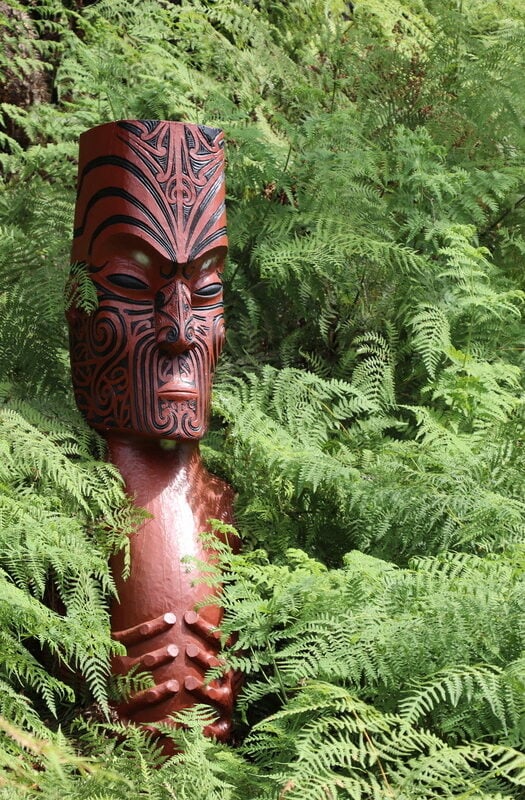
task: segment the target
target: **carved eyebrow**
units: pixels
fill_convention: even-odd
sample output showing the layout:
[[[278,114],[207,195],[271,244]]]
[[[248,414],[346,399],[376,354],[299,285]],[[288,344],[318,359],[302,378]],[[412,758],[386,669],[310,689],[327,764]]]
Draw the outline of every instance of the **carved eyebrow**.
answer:
[[[211,256],[204,259],[201,264],[195,267],[199,274],[203,273],[209,270],[210,268],[215,267],[219,260],[219,256]]]
[[[213,267],[216,267],[220,261],[220,255],[215,255],[204,259],[200,265],[198,260],[193,262],[189,262],[182,266],[183,275],[188,279],[195,278],[204,274]]]
[[[208,270],[211,266],[215,266],[219,259],[220,258],[216,255],[205,259],[200,267],[200,272],[202,272]]]
[[[152,263],[152,259],[149,254],[139,249],[136,249],[131,252],[131,256],[136,263],[143,268],[149,267]]]

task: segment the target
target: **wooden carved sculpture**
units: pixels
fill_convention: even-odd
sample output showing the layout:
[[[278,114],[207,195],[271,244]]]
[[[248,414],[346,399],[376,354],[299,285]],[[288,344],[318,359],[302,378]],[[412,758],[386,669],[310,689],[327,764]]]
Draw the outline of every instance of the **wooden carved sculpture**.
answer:
[[[207,529],[209,518],[232,522],[232,488],[205,470],[199,452],[199,441],[207,429],[212,377],[224,340],[223,304],[221,274],[227,248],[223,166],[223,135],[218,129],[182,123],[146,121],[122,121],[99,126],[81,135],[78,186],[72,261],[86,263],[98,296],[98,308],[90,315],[74,306],[68,311],[72,372],[76,403],[90,425],[107,438],[109,458],[118,468],[135,503],[152,514],[131,538],[131,574],[128,580],[121,579],[122,566],[117,557],[112,565],[119,595],[111,614],[113,637],[126,646],[127,655],[114,660],[113,671],[124,674],[134,665],[151,671],[156,685],[131,697],[116,708],[121,720],[148,725],[200,701],[211,704],[220,717],[207,730],[221,740],[229,736],[233,700],[233,677],[228,675],[205,686],[204,675],[209,668],[217,665],[219,609],[209,606],[196,611],[194,606],[210,593],[208,586],[194,585],[195,577],[181,562],[182,556],[212,557],[203,550],[197,534]],[[162,446],[166,440],[175,440],[172,450]]]

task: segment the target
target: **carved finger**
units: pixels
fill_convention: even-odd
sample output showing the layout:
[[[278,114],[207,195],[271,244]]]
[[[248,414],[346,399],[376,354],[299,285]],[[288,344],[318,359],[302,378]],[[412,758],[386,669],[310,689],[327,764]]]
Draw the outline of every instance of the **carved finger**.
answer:
[[[126,715],[135,713],[148,706],[156,704],[169,697],[178,693],[180,686],[177,680],[171,679],[162,683],[133,695],[128,701],[119,707]]]
[[[143,666],[150,670],[156,667],[169,662],[175,659],[179,652],[179,648],[173,644],[149,652],[137,657],[120,656],[114,657],[112,661],[113,671],[117,674],[126,674],[133,666]]]
[[[164,631],[173,626],[176,622],[176,616],[173,612],[168,612],[156,618],[124,630],[112,632],[112,636],[115,640],[127,645],[134,644],[146,638],[150,638]]]
[[[221,634],[217,627],[204,619],[195,611],[187,611],[184,615],[184,621],[192,630],[200,634],[205,639],[216,644],[220,638]]]
[[[203,649],[198,647],[198,645],[192,643],[186,646],[186,652],[187,656],[197,663],[197,664],[205,669],[209,669],[224,665],[224,660],[217,657],[212,653]]]
[[[163,750],[166,755],[172,755],[175,751],[175,744],[165,736],[156,725],[161,725],[174,726],[173,718],[168,716],[159,720],[154,724],[141,724],[141,728],[149,733],[155,739],[161,740]],[[207,736],[213,737],[219,741],[227,742],[231,734],[232,723],[226,719],[221,719],[207,725],[203,729],[203,733]],[[177,727],[184,728],[184,724],[177,724]]]
[[[231,733],[232,723],[226,719],[222,719],[207,726],[203,730],[204,734],[215,738],[220,741],[228,741]]]
[[[219,686],[214,682],[206,686],[203,681],[191,675],[185,678],[184,683],[185,689],[197,697],[205,702],[212,702],[224,711],[230,710],[232,705],[232,694],[231,689],[228,685]]]

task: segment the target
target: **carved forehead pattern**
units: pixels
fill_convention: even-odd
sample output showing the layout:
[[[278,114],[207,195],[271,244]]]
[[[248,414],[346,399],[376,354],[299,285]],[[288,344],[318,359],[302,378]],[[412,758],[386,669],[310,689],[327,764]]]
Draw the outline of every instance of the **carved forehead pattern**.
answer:
[[[210,249],[227,245],[223,169],[224,157],[222,132],[214,128],[173,122],[140,120],[111,123],[87,131],[80,139],[79,178],[72,257],[74,261],[96,262],[96,252],[110,236],[131,234],[139,237],[171,261],[186,263],[195,259]]]

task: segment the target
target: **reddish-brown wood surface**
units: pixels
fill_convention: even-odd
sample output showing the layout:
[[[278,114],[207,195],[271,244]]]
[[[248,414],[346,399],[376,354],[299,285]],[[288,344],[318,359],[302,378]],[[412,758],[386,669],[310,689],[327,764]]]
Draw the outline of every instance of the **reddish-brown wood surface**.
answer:
[[[156,687],[135,695],[116,709],[123,720],[148,725],[197,702],[208,702],[220,717],[208,730],[224,740],[231,727],[234,688],[231,674],[205,686],[205,670],[217,665],[219,609],[210,605],[197,611],[194,606],[210,593],[208,587],[194,583],[197,575],[180,562],[182,557],[214,558],[202,549],[198,534],[209,529],[209,518],[232,522],[232,489],[203,468],[198,444],[207,427],[213,371],[225,340],[221,275],[226,251],[222,133],[216,129],[182,123],[150,121],[122,121],[93,128],[81,136],[78,191],[72,261],[85,263],[97,292],[98,306],[90,315],[73,305],[68,311],[72,373],[76,402],[90,425],[108,438],[110,460],[118,467],[135,502],[151,514],[131,538],[131,576],[124,582],[119,559],[112,564],[120,598],[112,610],[112,633],[126,648],[128,655],[114,659],[113,671],[124,674],[134,665],[152,672]],[[172,450],[161,446],[161,440],[175,440]]]

